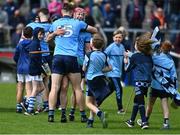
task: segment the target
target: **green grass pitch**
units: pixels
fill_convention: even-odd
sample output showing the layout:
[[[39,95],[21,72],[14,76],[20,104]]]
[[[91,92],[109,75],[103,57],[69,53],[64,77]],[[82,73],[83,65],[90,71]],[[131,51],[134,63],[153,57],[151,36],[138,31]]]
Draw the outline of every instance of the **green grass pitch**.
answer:
[[[171,130],[161,130],[162,125],[163,121],[163,117],[161,109],[160,100],[157,100],[156,104],[155,104],[153,112],[150,119],[150,128],[146,130],[142,130],[137,124],[133,128],[129,128],[122,122],[130,118],[133,102],[133,97],[129,99],[133,89],[132,87],[125,87],[123,90],[123,104],[125,109],[129,100],[130,100],[129,106],[125,115],[117,115],[117,108],[115,100],[115,92],[109,97],[104,102],[100,108],[108,113],[108,125],[109,125],[107,129],[103,129],[101,124],[97,116],[95,119],[94,128],[90,129],[86,129],[86,124],[80,122],[80,118],[78,108],[76,109],[75,118],[75,122],[60,123],[60,112],[57,110],[55,114],[55,123],[47,123],[47,113],[42,113],[38,115],[32,116],[26,116],[22,114],[18,114],[15,112],[16,102],[16,84],[0,84],[0,134],[180,134],[180,108],[176,110],[170,108],[170,122]],[[67,114],[68,116],[70,106],[68,103]],[[86,107],[87,112],[88,114],[88,110]],[[138,118],[140,117],[138,113]]]

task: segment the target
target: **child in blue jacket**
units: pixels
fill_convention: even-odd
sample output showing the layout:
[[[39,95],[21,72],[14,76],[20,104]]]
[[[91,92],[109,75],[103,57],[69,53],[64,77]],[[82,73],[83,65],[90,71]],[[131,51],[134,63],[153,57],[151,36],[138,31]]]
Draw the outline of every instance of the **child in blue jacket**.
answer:
[[[152,41],[150,39],[149,35],[145,33],[136,39],[135,44],[136,53],[133,54],[130,59],[130,62],[128,63],[128,60],[126,56],[124,62],[129,65],[127,66],[126,71],[127,72],[131,70],[133,71],[134,77],[135,89],[134,87],[135,93],[134,102],[131,118],[125,122],[128,126],[128,127],[132,127],[134,126],[134,122],[138,112],[139,110],[142,121],[141,128],[142,129],[146,129],[148,128],[148,124],[145,115],[145,106],[144,95],[147,96],[147,92],[149,85],[150,87],[151,80],[151,76],[153,65],[152,59],[151,56],[151,45]]]
[[[29,67],[30,63],[29,58],[29,53],[27,49],[26,48],[32,41],[31,36],[32,38],[32,31],[33,31],[31,27],[25,27],[23,31],[23,38],[18,44],[15,51],[14,60],[16,62],[17,66],[17,81],[18,81],[17,85],[17,89],[16,100],[17,100],[16,111],[17,113],[21,113],[23,108],[22,109],[22,105],[24,107],[22,103],[23,99],[23,96],[24,84],[25,82],[26,95],[28,99],[31,93],[32,88],[31,83],[31,78],[29,74]]]
[[[30,57],[29,74],[31,75],[32,83],[32,92],[29,99],[28,104],[29,102],[27,112],[25,112],[25,115],[30,115],[34,114],[34,110],[36,98],[35,96],[40,92],[44,90],[44,86],[42,76],[41,77],[42,69],[42,54],[40,53],[36,53],[38,54],[31,53],[34,51],[41,51],[40,42],[43,39],[44,35],[44,29],[39,27],[38,27],[33,30],[33,39],[30,45],[27,46],[27,48],[30,54],[29,53]]]

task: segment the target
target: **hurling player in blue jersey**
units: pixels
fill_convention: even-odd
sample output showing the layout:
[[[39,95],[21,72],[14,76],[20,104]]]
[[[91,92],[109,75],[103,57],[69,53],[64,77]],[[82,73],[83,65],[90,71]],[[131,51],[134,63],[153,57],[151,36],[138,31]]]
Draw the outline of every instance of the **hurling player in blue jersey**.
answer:
[[[83,71],[82,70],[82,65],[84,60],[85,52],[88,52],[90,49],[90,44],[91,34],[85,31],[81,31],[79,37],[78,42],[78,49],[77,53],[78,57],[77,56],[78,62],[79,66],[80,64],[81,76],[81,89],[84,90],[84,86],[85,76]],[[66,122],[66,113],[67,97],[67,93],[69,84],[69,80],[67,76],[63,76],[63,78],[60,93],[61,107],[62,109],[61,122]],[[69,116],[69,120],[72,121],[74,121],[74,116],[76,104],[76,101],[75,92],[73,92],[71,98],[71,108]],[[74,11],[73,16],[75,19],[83,20],[84,22],[85,16],[85,10],[81,8],[77,7]],[[87,119],[86,115],[84,111],[81,111],[81,122],[86,122],[87,120]]]
[[[34,22],[28,24],[27,26],[29,26],[33,28],[34,30],[37,27],[43,28],[45,32],[45,35],[43,39],[40,43],[41,47],[41,51],[46,51],[48,52],[49,50],[49,45],[47,41],[46,42],[46,38],[48,34],[49,30],[51,26],[51,24],[48,19],[49,19],[49,12],[47,8],[41,8],[38,12],[38,16],[37,16],[39,20],[38,22],[38,20]],[[45,90],[43,91],[43,102],[44,100],[43,107],[43,111],[48,111],[48,102],[49,90],[48,86],[49,80],[49,75],[47,75],[44,71],[45,76],[43,77],[44,87],[45,85]],[[42,55],[42,64],[44,63],[48,63],[49,67],[51,67],[52,59],[50,53],[44,53]],[[40,94],[37,96],[38,99],[42,97],[41,96],[42,93],[38,93]],[[41,108],[37,108],[37,112],[40,111],[42,111]]]
[[[85,22],[77,20],[72,18],[73,10],[74,9],[71,3],[64,3],[64,5],[62,9],[63,18],[61,18],[53,22],[52,26],[50,30],[50,34],[48,36],[47,41],[49,41],[54,38],[55,42],[54,57],[53,56],[52,69],[52,81],[51,90],[49,96],[49,110],[48,121],[50,122],[54,122],[54,110],[56,105],[57,99],[57,94],[59,90],[60,84],[61,86],[61,81],[64,75],[67,75],[71,82],[73,90],[75,91],[77,104],[79,105],[79,107],[80,111],[84,111],[85,107],[84,102],[83,103],[84,97],[82,91],[80,87],[81,78],[79,65],[77,61],[78,39],[81,30],[86,30],[90,32],[95,33],[97,32],[97,29],[93,27],[86,24]]]
[[[110,84],[112,85],[112,89],[115,90],[116,94],[116,98],[118,109],[118,114],[123,114],[124,112],[122,102],[122,88],[121,83],[120,83],[124,66],[123,67],[123,62],[125,49],[122,43],[121,43],[123,39],[123,33],[120,31],[118,30],[113,33],[113,38],[114,42],[108,46],[105,50],[105,52],[107,55],[109,59],[109,61],[112,66],[112,71],[109,72],[105,75],[110,78],[111,83]]]

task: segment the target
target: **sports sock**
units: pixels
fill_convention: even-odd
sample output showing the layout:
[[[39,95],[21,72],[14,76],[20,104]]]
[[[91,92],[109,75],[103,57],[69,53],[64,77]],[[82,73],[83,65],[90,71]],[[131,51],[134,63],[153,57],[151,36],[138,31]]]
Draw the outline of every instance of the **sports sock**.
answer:
[[[145,115],[145,106],[143,105],[139,105],[140,117],[141,115],[142,122],[147,122]]]
[[[102,111],[99,111],[95,114],[100,118],[102,114]]]
[[[29,99],[28,110],[27,108],[28,113],[30,113],[34,111],[35,104],[36,98],[34,97],[30,97]]]
[[[137,115],[138,111],[138,104],[136,103],[134,103],[132,112],[131,116],[131,120],[134,121]]]
[[[169,118],[164,118],[164,124],[169,124]]]
[[[75,111],[75,108],[71,108],[70,113],[72,115],[74,115]]]
[[[49,110],[48,115],[50,116],[54,116],[54,110]]]
[[[66,115],[66,109],[62,109],[61,111],[62,115]]]
[[[16,110],[21,111],[22,111],[22,107],[18,102],[16,105]]]
[[[80,111],[81,116],[86,116],[86,112],[83,110],[84,111]]]
[[[44,101],[43,104],[43,108],[45,108],[43,109],[48,108],[48,101]]]

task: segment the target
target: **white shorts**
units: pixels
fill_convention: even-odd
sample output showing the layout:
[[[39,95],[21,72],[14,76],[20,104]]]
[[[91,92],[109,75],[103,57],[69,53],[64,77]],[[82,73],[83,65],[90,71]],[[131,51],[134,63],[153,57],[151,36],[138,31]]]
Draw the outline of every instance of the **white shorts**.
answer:
[[[35,76],[31,76],[31,80],[34,81],[43,81],[43,79],[41,75],[37,75]]]
[[[28,74],[17,74],[17,81],[20,82],[28,82],[32,81],[31,76]]]

